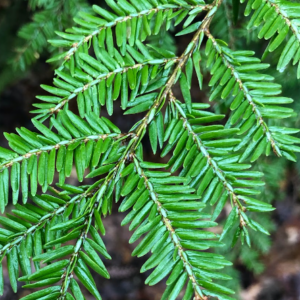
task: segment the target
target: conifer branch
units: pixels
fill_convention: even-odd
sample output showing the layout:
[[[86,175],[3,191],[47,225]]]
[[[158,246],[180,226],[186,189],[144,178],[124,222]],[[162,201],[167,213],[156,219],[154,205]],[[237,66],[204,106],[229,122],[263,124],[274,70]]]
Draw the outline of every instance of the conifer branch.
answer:
[[[134,163],[136,167],[138,173],[140,177],[144,179],[144,183],[146,188],[149,192],[151,199],[155,204],[158,212],[164,224],[168,231],[174,245],[175,252],[178,252],[177,256],[178,255],[182,261],[186,272],[193,285],[194,292],[196,299],[205,300],[204,296],[201,290],[201,287],[197,281],[191,265],[188,259],[186,252],[180,242],[180,238],[179,238],[168,217],[168,212],[163,207],[159,200],[152,183],[149,180],[146,175],[137,158],[133,156]]]
[[[4,247],[0,249],[0,256],[2,257],[14,247],[18,246],[28,235],[34,235],[35,232],[44,226],[47,222],[52,220],[53,217],[63,213],[69,206],[75,203],[80,201],[85,195],[81,195],[77,195],[68,201],[65,205],[58,208],[53,211],[42,216],[40,220],[35,224],[30,227],[25,229],[22,233],[22,231],[12,236],[7,237],[12,241],[10,241],[3,246]]]
[[[52,95],[37,96],[43,102],[34,104],[36,115],[32,121],[38,132],[34,132],[22,127],[16,129],[17,133],[5,133],[10,149],[0,148],[0,211],[4,212],[12,194],[13,211],[0,218],[0,262],[6,256],[10,283],[16,293],[19,281],[26,281],[24,288],[50,287],[40,289],[22,299],[27,300],[55,298],[62,300],[84,299],[79,282],[98,300],[101,296],[89,268],[105,278],[110,278],[99,254],[110,259],[100,234],[106,234],[102,219],[112,212],[114,197],[121,213],[130,210],[120,225],[130,224],[129,230],[134,231],[128,243],[139,242],[131,255],[140,257],[150,253],[140,272],[153,270],[144,283],[154,285],[168,276],[162,299],[174,300],[185,290],[183,300],[234,299],[228,296],[235,292],[213,280],[231,280],[229,275],[215,271],[232,264],[221,255],[205,252],[212,247],[221,247],[223,238],[232,239],[232,247],[238,240],[251,246],[249,228],[268,235],[268,231],[246,212],[271,212],[274,208],[268,203],[255,198],[261,193],[263,173],[249,170],[252,164],[244,163],[252,155],[250,161],[254,162],[263,154],[269,155],[271,151],[292,161],[296,159],[294,152],[300,152],[300,139],[294,136],[299,129],[267,125],[266,119],[278,120],[293,116],[293,109],[281,105],[292,103],[292,99],[278,96],[281,92],[281,85],[272,82],[274,77],[258,72],[270,66],[254,56],[254,51],[228,49],[226,42],[215,38],[211,22],[223,0],[214,0],[211,5],[199,0],[105,0],[108,10],[95,5],[92,12],[80,12],[74,21],[77,25],[63,32],[56,32],[60,38],[48,41],[54,46],[66,51],[52,58],[48,62],[64,61],[56,71],[52,86],[42,85],[43,89]],[[291,60],[300,65],[299,20],[300,5],[280,0],[249,0],[245,14],[255,10],[248,27],[263,25],[259,33],[259,38],[272,39],[264,55],[276,49],[292,30],[292,34],[281,55],[277,68],[282,72]],[[204,84],[200,51],[206,34],[208,39],[205,46],[206,64],[212,76],[208,85],[212,88],[209,100],[224,99],[221,115],[208,110],[209,104],[194,101],[191,92],[194,73],[202,90]],[[143,117],[125,134],[111,121],[99,115],[104,105],[110,117],[114,112],[114,101],[119,99],[125,115],[144,113]],[[179,57],[171,51],[165,35],[173,24],[183,26],[176,36],[193,34],[193,38]],[[147,132],[154,155],[161,148],[161,157],[169,157],[166,164],[144,161],[142,140]],[[219,235],[208,229],[218,225],[219,217],[230,198],[231,210],[224,223],[223,232]],[[75,186],[64,183],[71,174],[75,166],[78,182],[84,182],[84,178],[95,179],[92,183]],[[178,81],[184,102],[176,99],[172,91]],[[71,112],[69,101],[77,99],[78,114]],[[0,295],[3,291],[2,267],[0,263]],[[52,186],[57,171],[59,176],[56,190]],[[203,11],[207,11],[202,21],[194,21]],[[229,105],[231,112],[227,122],[223,124]],[[37,195],[38,185],[42,188],[43,194]],[[42,123],[50,117],[49,126]],[[23,204],[18,204],[21,193]],[[202,211],[208,204],[212,208]]]
[[[79,94],[84,92],[92,87],[97,85],[103,81],[105,81],[111,77],[112,78],[118,74],[122,74],[128,72],[128,70],[140,69],[148,65],[165,65],[171,62],[176,62],[178,58],[175,57],[171,59],[163,59],[159,60],[147,61],[143,63],[138,63],[132,66],[117,69],[111,72],[107,73],[103,73],[99,72],[99,75],[91,80],[92,81],[87,82],[81,87],[75,89],[71,92],[69,92],[70,95],[64,98],[60,99],[58,104],[52,108],[48,109],[49,110],[41,109],[30,112],[34,113],[43,113],[43,117],[49,115],[57,114],[68,102],[78,96]]]
[[[245,98],[249,103],[249,105],[251,105],[253,113],[255,114],[257,121],[259,125],[263,130],[264,134],[271,145],[274,153],[278,156],[281,156],[281,152],[277,145],[277,144],[265,121],[264,120],[258,106],[256,104],[248,89],[244,83],[234,65],[229,62],[221,51],[219,51],[219,47],[216,40],[211,34],[209,31],[205,31],[205,33],[210,40],[211,40],[216,51],[218,51],[221,57],[224,64],[231,72],[232,75],[235,79],[236,83],[238,83],[240,89],[243,93]]]
[[[289,63],[293,60],[293,65],[298,64],[297,77],[299,80],[300,76],[300,59],[299,55],[300,43],[300,31],[299,27],[300,13],[300,4],[296,2],[291,2],[283,0],[263,0],[262,2],[258,2],[251,4],[250,0],[248,3],[245,10],[245,15],[248,16],[253,8],[255,11],[247,25],[247,29],[258,26],[263,23],[263,25],[258,33],[258,37],[261,38],[270,39],[270,41],[263,56],[264,59],[270,51],[271,52],[277,49],[284,41],[288,41],[281,52],[277,67],[280,72],[284,71]],[[289,31],[292,35],[290,36]]]
[[[201,8],[201,11],[211,10],[212,5],[199,5],[184,7],[177,6],[172,4],[171,7],[162,5],[156,8],[151,8],[147,10],[144,10],[140,12],[136,12],[122,17],[118,17],[113,20],[107,23],[104,19],[102,20],[104,24],[101,24],[98,29],[91,32],[91,33],[72,45],[72,47],[66,54],[64,60],[67,61],[75,54],[79,47],[88,42],[95,36],[99,35],[103,31],[107,28],[115,27],[117,24],[126,22],[136,18],[142,18],[143,16],[147,16],[151,14],[155,14],[160,11],[165,12],[169,11],[171,8],[175,11],[183,9],[190,11]]]
[[[202,22],[200,27],[194,35],[191,41],[187,47],[178,60],[177,64],[170,76],[164,88],[160,91],[159,96],[155,100],[152,106],[145,117],[144,116],[143,121],[135,131],[136,135],[136,141],[132,147],[132,151],[134,151],[138,145],[146,131],[146,127],[152,120],[156,114],[160,109],[172,88],[178,79],[178,75],[182,72],[182,69],[185,65],[189,57],[191,56],[198,44],[201,44],[205,30],[209,27],[211,21],[219,5],[221,4],[222,0],[215,0],[212,5],[209,11]]]
[[[214,160],[214,158],[209,154],[208,150],[203,143],[201,139],[195,132],[192,128],[192,126],[189,122],[185,115],[184,115],[182,110],[178,110],[178,113],[182,116],[180,117],[183,121],[183,125],[188,134],[192,136],[194,143],[206,159],[208,164],[213,169],[214,173],[219,179],[230,196],[232,203],[239,213],[238,213],[240,220],[240,226],[241,228],[247,225],[247,223],[244,219],[243,215],[246,210],[246,208],[242,205],[241,200],[234,190],[231,183],[230,184],[224,175],[224,171],[218,166],[218,162]],[[169,94],[170,101],[174,103],[177,101],[173,94],[172,89]]]
[[[15,163],[20,163],[24,160],[28,159],[33,155],[37,156],[42,155],[40,154],[44,152],[48,153],[52,151],[53,149],[58,150],[61,146],[65,146],[66,147],[73,144],[80,142],[86,143],[90,141],[97,141],[101,139],[104,140],[107,138],[111,138],[114,140],[118,140],[129,137],[131,134],[125,135],[127,134],[119,134],[114,133],[110,134],[103,134],[95,135],[83,136],[79,138],[75,138],[70,140],[64,140],[54,145],[45,146],[38,149],[33,149],[29,152],[25,154],[12,159],[1,162],[0,167],[0,172],[2,172],[5,168],[9,168],[10,167]]]

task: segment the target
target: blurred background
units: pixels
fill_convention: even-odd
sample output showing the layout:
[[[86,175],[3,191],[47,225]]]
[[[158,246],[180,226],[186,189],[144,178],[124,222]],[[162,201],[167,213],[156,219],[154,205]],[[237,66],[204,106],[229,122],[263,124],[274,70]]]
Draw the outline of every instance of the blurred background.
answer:
[[[276,209],[273,213],[261,216],[261,224],[271,232],[271,237],[252,232],[252,248],[238,245],[233,250],[229,244],[220,251],[235,264],[226,270],[234,278],[227,284],[237,291],[237,299],[248,300],[300,300],[300,209],[299,192],[300,182],[299,177],[300,163],[295,164],[271,156],[261,160],[253,167],[265,173],[266,186],[260,196],[263,201],[272,202]],[[35,95],[42,94],[40,84],[51,84],[55,66],[44,62],[51,56],[60,51],[51,47],[46,40],[55,37],[54,30],[63,30],[73,25],[73,19],[79,10],[90,11],[92,4],[103,5],[101,0],[0,0],[0,132],[15,132],[15,128],[21,126],[34,130],[31,120],[32,103],[36,102]],[[112,261],[106,261],[107,268],[111,276],[111,281],[96,276],[95,280],[103,298],[107,300],[158,300],[164,290],[164,284],[148,287],[144,285],[145,275],[138,272],[147,257],[137,259],[130,256],[133,248],[128,242],[130,235],[128,228],[119,226],[124,215],[118,213],[116,206],[111,214],[104,221],[107,232],[104,238],[108,251],[112,257]],[[241,7],[237,23],[233,25],[231,1],[226,0],[215,17],[210,29],[217,37],[227,41],[230,47],[235,50],[244,49],[254,50],[258,58],[262,56],[267,45],[265,41],[257,39],[257,30],[246,31],[247,19],[243,15],[243,7]],[[292,105],[296,112],[295,117],[284,122],[285,126],[299,128],[300,96],[300,85],[296,78],[296,69],[291,65],[282,75],[275,70],[279,55],[275,53],[264,60],[273,66],[269,71],[283,87],[283,94],[287,97],[292,97],[295,101]],[[176,31],[169,33],[162,32],[151,40],[159,45],[180,54],[189,41],[190,36],[175,37]],[[117,109],[117,101],[112,121],[125,132],[140,118],[139,114],[129,118],[122,117],[122,111]],[[192,94],[195,102],[207,102],[209,91],[206,84],[203,91],[199,91],[196,80],[192,88]],[[7,278],[5,292],[0,300],[19,299],[32,291],[20,289],[17,294],[13,294]],[[219,113],[228,110],[228,101],[221,100],[213,104],[213,109]],[[144,146],[146,159],[158,161],[159,155],[153,157],[150,145],[145,139]],[[205,64],[203,64],[204,82],[209,82],[209,74],[205,72]],[[0,146],[7,146],[6,141],[1,133],[0,138]],[[76,183],[75,173],[70,182]],[[87,294],[86,299],[94,299]],[[3,273],[7,277],[7,270]]]

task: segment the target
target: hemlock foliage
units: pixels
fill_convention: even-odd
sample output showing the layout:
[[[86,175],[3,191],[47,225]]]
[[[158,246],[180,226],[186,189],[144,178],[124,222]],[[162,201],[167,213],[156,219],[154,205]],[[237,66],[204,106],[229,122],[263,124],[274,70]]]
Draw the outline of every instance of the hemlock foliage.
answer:
[[[36,97],[43,102],[35,104],[33,123],[37,130],[33,132],[25,128],[17,128],[17,134],[4,133],[11,149],[0,148],[0,208],[3,213],[11,195],[14,207],[10,213],[0,217],[0,261],[6,259],[11,286],[16,292],[18,280],[24,282],[24,287],[40,289],[21,299],[84,299],[81,289],[82,285],[97,299],[101,299],[90,269],[109,279],[104,260],[111,258],[101,237],[106,232],[101,219],[111,213],[113,202],[119,202],[119,212],[128,212],[121,225],[128,225],[133,234],[129,243],[139,242],[132,254],[139,257],[149,254],[140,272],[152,271],[144,283],[153,285],[167,278],[163,299],[176,299],[181,292],[181,299],[234,299],[232,290],[219,283],[220,280],[230,280],[230,276],[219,271],[230,264],[222,255],[205,251],[223,245],[221,241],[229,241],[234,246],[238,240],[251,246],[251,231],[268,233],[259,220],[274,207],[258,197],[264,184],[262,180],[263,173],[251,169],[251,164],[262,156],[276,155],[295,161],[295,152],[299,152],[298,129],[279,126],[281,119],[292,117],[295,112],[286,105],[294,101],[281,95],[281,88],[268,73],[269,66],[247,50],[234,51],[209,27],[215,15],[222,6],[222,0],[206,3],[200,0],[117,0],[106,0],[106,9],[95,5],[91,13],[81,12],[73,21],[77,24],[64,32],[56,32],[57,37],[48,41],[51,45],[64,50],[49,60],[60,64],[56,70],[52,86],[42,85],[46,94]],[[259,27],[258,36],[270,41],[263,56],[277,50],[279,57],[277,69],[282,73],[289,64],[300,64],[300,4],[279,0],[248,0],[245,11],[246,16],[253,12],[247,28]],[[227,100],[231,108],[226,115],[211,112],[209,103],[195,102],[190,93],[192,79],[198,80],[200,90],[204,84],[200,62],[211,73],[209,101]],[[167,32],[179,26],[178,35],[194,35],[181,55],[157,45],[153,36]],[[114,101],[119,101],[125,115],[141,113],[143,117],[126,134],[100,113],[104,108],[110,116],[114,114]],[[153,152],[168,160],[166,164],[144,161],[142,141],[148,133]],[[221,213],[231,207],[221,234],[217,234],[214,228]],[[80,186],[74,186],[67,183],[74,167]],[[239,4],[233,2],[234,20],[238,17]],[[77,102],[78,114],[69,109],[70,102]],[[3,293],[2,265],[0,265],[0,293]],[[94,184],[86,184],[83,178],[94,178]],[[181,97],[174,90],[175,83],[180,87]]]
[[[74,24],[73,18],[75,17],[79,10],[83,13],[90,10],[89,6],[85,0],[75,1],[61,1],[53,0],[55,1],[41,0],[30,0],[28,3],[28,8],[34,13],[31,21],[22,26],[18,32],[18,36],[20,40],[17,44],[15,51],[16,55],[12,58],[10,62],[15,69],[25,71],[30,65],[36,61],[45,50],[50,53],[58,53],[61,49],[54,48],[46,41],[56,36],[54,32],[68,27]]]
[[[73,19],[79,12],[82,13],[92,12],[92,9],[86,0],[80,0],[76,1],[70,0],[61,1],[57,0],[28,0],[25,14],[22,7],[25,5],[19,2],[14,5],[9,5],[9,8],[0,15],[2,27],[1,33],[2,33],[1,39],[5,39],[6,43],[2,43],[1,54],[0,93],[9,84],[25,76],[26,72],[32,68],[38,60],[44,60],[44,57],[60,53],[62,49],[53,46],[46,41],[56,36],[55,31],[60,30],[61,32],[75,24]],[[20,27],[16,37],[12,38],[10,31]],[[22,24],[23,16],[27,14],[31,17],[27,23]],[[19,15],[16,11],[22,11]],[[52,66],[58,67],[57,63]]]

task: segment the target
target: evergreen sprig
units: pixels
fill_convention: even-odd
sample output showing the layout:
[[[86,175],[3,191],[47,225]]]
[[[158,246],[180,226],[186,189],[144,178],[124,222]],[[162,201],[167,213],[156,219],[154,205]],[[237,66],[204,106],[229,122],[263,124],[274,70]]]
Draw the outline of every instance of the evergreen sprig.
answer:
[[[245,16],[247,16],[251,13],[251,9],[255,11],[252,16],[248,24],[247,29],[254,27],[257,27],[263,24],[258,34],[258,38],[265,38],[266,40],[271,39],[265,51],[265,57],[270,52],[275,51],[286,39],[288,40],[285,46],[281,52],[277,68],[282,73],[293,58],[293,65],[297,64],[300,60],[300,26],[299,22],[300,14],[300,4],[296,2],[277,0],[255,0],[253,1],[248,1],[245,11]],[[297,78],[300,79],[300,64],[298,64]]]
[[[129,211],[121,225],[130,224],[129,229],[134,231],[129,243],[140,241],[132,253],[139,257],[151,253],[140,272],[154,269],[146,280],[146,284],[153,285],[168,277],[162,299],[175,300],[180,294],[184,300],[230,299],[233,291],[215,280],[230,280],[230,276],[219,272],[223,267],[232,265],[222,255],[206,252],[210,248],[224,246],[220,241],[230,240],[233,247],[239,239],[251,246],[250,230],[268,234],[256,214],[274,210],[271,205],[256,198],[264,184],[261,172],[252,171],[249,162],[255,162],[260,156],[274,154],[294,161],[300,139],[293,136],[300,130],[277,126],[275,121],[293,116],[293,110],[279,105],[293,102],[290,98],[278,96],[281,92],[281,85],[272,82],[274,77],[259,72],[269,67],[253,56],[253,51],[234,51],[209,31],[210,25],[223,0],[216,0],[210,5],[201,0],[144,0],[105,0],[109,10],[93,5],[94,14],[80,12],[74,20],[78,26],[56,34],[61,38],[49,41],[53,46],[68,49],[48,61],[63,61],[55,71],[53,86],[42,85],[43,89],[51,94],[36,97],[44,102],[35,104],[37,114],[32,120],[37,132],[23,128],[17,129],[17,134],[4,134],[11,149],[0,148],[0,208],[3,213],[9,202],[9,192],[11,187],[14,209],[4,217],[0,217],[0,262],[6,257],[12,290],[17,291],[17,281],[24,281],[27,288],[43,288],[21,299],[29,300],[40,299],[85,299],[77,280],[97,299],[102,299],[89,269],[106,278],[110,277],[101,258],[111,259],[100,235],[106,235],[102,218],[111,213],[114,198],[121,212]],[[283,49],[278,68],[284,69],[299,48],[295,29],[298,23],[298,5],[282,1],[249,1],[246,12],[251,8],[256,10],[248,27],[257,26],[266,19],[258,37],[270,38],[279,30],[279,35],[270,42],[277,43],[286,25],[294,34]],[[208,103],[196,103],[190,92],[194,72],[201,90],[204,84],[200,63],[203,59],[212,76],[209,85],[211,89],[210,100],[227,99],[231,104],[226,125],[221,125],[226,115],[210,112]],[[183,53],[179,56],[146,40],[181,24],[183,28],[176,35],[194,35]],[[141,113],[145,116],[134,125],[128,133],[124,133],[108,119],[100,116],[102,106],[106,107],[108,115],[112,115],[115,100],[119,100],[124,115]],[[148,132],[153,152],[169,159],[165,164],[144,161],[142,141]],[[231,208],[221,234],[212,232],[226,204]],[[65,179],[71,175],[74,166],[79,184],[86,178],[97,178],[75,187],[67,183]],[[69,101],[77,99],[78,115],[69,109]],[[1,264],[0,293],[4,292]],[[205,42],[205,57],[201,57],[200,50]],[[182,94],[174,93],[177,82]],[[238,11],[235,2],[233,6],[235,19]],[[206,16],[199,22],[198,17],[203,11]],[[22,204],[18,203],[20,190],[22,194]],[[271,15],[276,25],[266,18]],[[55,180],[57,188],[51,187]]]
[[[55,30],[62,30],[72,25],[72,19],[77,14],[78,10],[89,11],[89,7],[85,0],[75,1],[47,1],[43,0],[39,1],[29,1],[28,5],[30,10],[34,12],[32,17],[32,21],[24,25],[19,29],[18,34],[20,38],[15,49],[16,55],[10,59],[10,63],[16,71],[24,71],[39,58],[46,51],[49,53],[56,53],[62,51],[59,49],[55,49],[46,41],[55,37]]]

